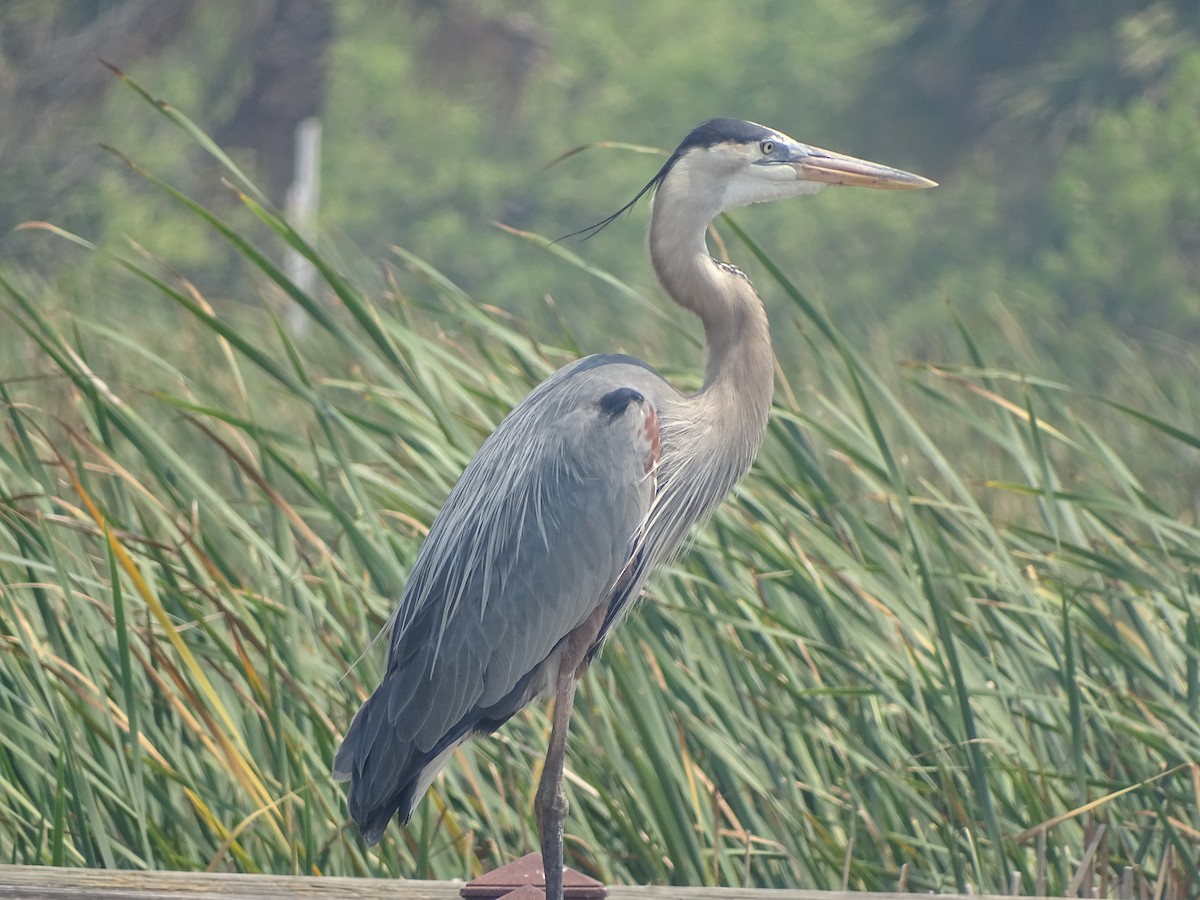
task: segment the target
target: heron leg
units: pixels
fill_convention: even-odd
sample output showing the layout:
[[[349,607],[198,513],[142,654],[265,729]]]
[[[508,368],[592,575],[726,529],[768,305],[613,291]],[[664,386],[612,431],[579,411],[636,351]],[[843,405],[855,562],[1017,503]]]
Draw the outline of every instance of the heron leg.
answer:
[[[548,900],[563,900],[563,846],[564,824],[568,809],[568,802],[562,786],[566,740],[577,682],[576,672],[569,668],[559,674],[549,746],[535,801],[537,814],[545,881],[545,895]]]

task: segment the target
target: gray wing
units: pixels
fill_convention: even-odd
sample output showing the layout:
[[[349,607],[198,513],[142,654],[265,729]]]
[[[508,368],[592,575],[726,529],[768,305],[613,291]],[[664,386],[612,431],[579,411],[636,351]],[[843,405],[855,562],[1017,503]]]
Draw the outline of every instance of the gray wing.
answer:
[[[350,811],[369,843],[376,841],[397,810],[405,819],[451,750],[472,733],[493,730],[545,689],[538,671],[558,644],[611,597],[630,561],[653,498],[658,435],[653,399],[669,387],[645,365],[623,357],[592,357],[559,371],[512,411],[480,449],[448,497],[416,559],[393,622],[386,675],[355,718],[334,761],[334,775],[350,782]],[[646,422],[653,421],[653,442]]]

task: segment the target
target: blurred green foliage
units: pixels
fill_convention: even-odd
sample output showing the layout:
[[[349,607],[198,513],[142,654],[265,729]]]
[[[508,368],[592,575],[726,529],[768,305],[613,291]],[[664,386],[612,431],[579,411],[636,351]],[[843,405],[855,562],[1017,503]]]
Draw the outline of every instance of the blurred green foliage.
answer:
[[[937,351],[946,336],[944,303],[969,317],[1000,302],[1023,314],[1064,323],[1036,337],[1069,371],[1089,358],[1069,337],[1107,323],[1134,337],[1193,339],[1198,331],[1195,164],[1200,25],[1187,3],[1056,4],[914,0],[905,3],[761,2],[750,8],[676,3],[599,8],[582,0],[384,4],[361,1],[331,5],[333,35],[322,57],[324,143],[320,245],[351,270],[369,277],[393,243],[429,258],[478,299],[539,322],[562,322],[588,346],[611,347],[626,337],[611,326],[633,312],[609,291],[550,258],[532,261],[496,221],[556,238],[597,220],[623,203],[657,168],[654,157],[597,149],[544,169],[558,155],[589,142],[620,140],[669,150],[690,127],[711,115],[735,115],[766,122],[805,140],[922,172],[942,181],[942,189],[915,202],[824,196],[798,217],[769,207],[761,213],[760,238],[771,255],[800,262],[804,289],[849,328],[885,334],[898,357]],[[111,247],[130,234],[171,258],[201,266],[218,302],[262,302],[237,281],[239,259],[184,216],[165,214],[94,145],[113,143],[179,187],[238,216],[213,167],[167,127],[137,114],[102,67],[75,73],[94,103],[9,97],[8,115],[42,122],[25,146],[13,132],[0,139],[5,178],[0,223],[47,217]],[[230,7],[200,5],[157,54],[138,56],[132,72],[217,134],[254,85],[251,53],[238,36],[255,22]],[[655,291],[641,248],[644,209],[588,244],[587,257],[626,276],[645,295]],[[12,21],[12,45],[38,21],[43,30],[80,28],[97,9],[66,3],[56,19],[37,5],[19,1],[0,13]],[[38,271],[64,277],[61,258],[40,258],[37,244],[9,239],[6,244]],[[676,329],[656,326],[636,339],[670,357],[682,349]],[[234,157],[252,173],[287,163],[233,148]],[[10,48],[9,66],[35,65]],[[785,363],[803,348],[782,346]]]

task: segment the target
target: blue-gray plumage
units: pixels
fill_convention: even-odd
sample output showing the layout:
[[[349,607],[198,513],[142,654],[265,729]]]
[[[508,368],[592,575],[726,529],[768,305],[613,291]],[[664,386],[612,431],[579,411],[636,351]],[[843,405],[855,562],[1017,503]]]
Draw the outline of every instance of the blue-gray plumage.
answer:
[[[653,190],[649,246],[654,269],[670,297],[702,321],[709,351],[702,389],[694,394],[681,394],[644,362],[619,354],[588,357],[555,372],[514,409],[482,446],[447,499],[418,555],[392,621],[386,675],[352,721],[334,762],[334,776],[349,783],[349,810],[369,844],[377,842],[394,814],[405,820],[455,748],[473,734],[493,731],[539,695],[557,697],[549,752],[537,800],[548,897],[561,898],[562,828],[566,808],[561,789],[564,744],[575,685],[608,632],[639,594],[648,575],[678,550],[689,527],[712,512],[750,466],[765,431],[773,384],[773,362],[766,314],[748,279],[738,269],[711,259],[704,239],[714,216],[739,206],[813,192],[830,183],[889,188],[928,188],[934,183],[908,173],[798,143],[777,131],[739,120],[714,119],[694,129],[635,200]]]

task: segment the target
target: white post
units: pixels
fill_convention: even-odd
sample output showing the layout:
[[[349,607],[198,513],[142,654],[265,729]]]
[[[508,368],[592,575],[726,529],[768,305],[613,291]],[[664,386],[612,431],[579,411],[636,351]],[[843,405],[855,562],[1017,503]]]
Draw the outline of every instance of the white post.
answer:
[[[311,244],[315,241],[319,202],[319,177],[321,122],[316,116],[302,120],[296,130],[295,145],[294,179],[286,194],[285,213],[290,223],[305,240]],[[284,270],[291,281],[306,293],[311,294],[317,282],[317,271],[310,261],[294,250],[288,249]],[[285,313],[285,322],[293,337],[300,338],[307,334],[311,323],[300,307],[290,301]]]

